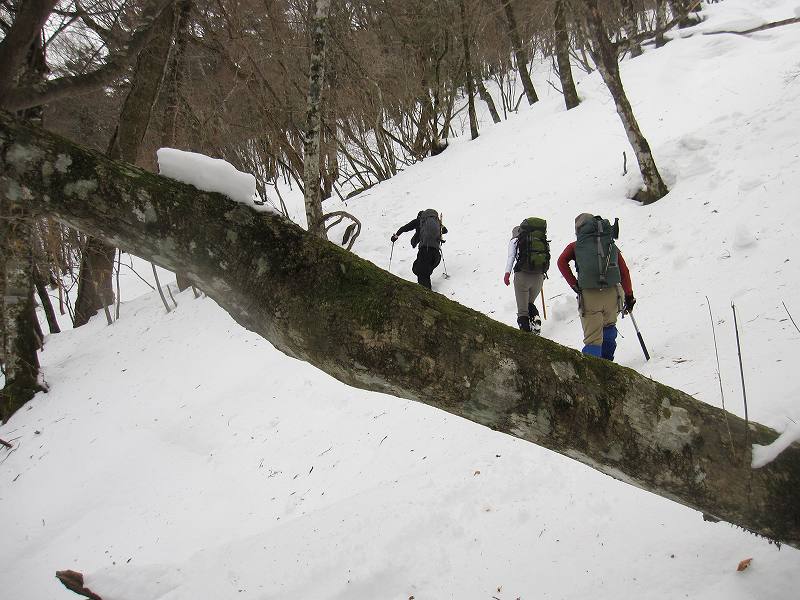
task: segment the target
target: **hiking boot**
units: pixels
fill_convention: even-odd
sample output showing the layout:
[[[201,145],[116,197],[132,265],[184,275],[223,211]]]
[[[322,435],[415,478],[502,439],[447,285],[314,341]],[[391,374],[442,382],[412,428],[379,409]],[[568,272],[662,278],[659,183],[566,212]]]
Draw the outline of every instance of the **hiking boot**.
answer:
[[[529,316],[518,316],[518,326],[522,331],[531,332],[531,322]]]
[[[540,335],[541,333],[541,320],[538,314],[531,318],[530,319],[531,326],[533,334]]]

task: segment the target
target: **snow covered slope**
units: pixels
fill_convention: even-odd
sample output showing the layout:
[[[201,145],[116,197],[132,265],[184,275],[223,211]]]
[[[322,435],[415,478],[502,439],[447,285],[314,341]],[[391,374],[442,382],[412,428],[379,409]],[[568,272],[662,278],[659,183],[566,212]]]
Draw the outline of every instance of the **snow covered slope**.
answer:
[[[75,598],[53,578],[56,569],[77,569],[105,600],[284,599],[367,599],[699,598],[711,600],[793,598],[800,583],[800,551],[769,544],[724,523],[706,524],[698,513],[624,484],[551,452],[413,402],[348,388],[305,364],[287,357],[236,324],[208,298],[195,300],[190,292],[176,296],[180,307],[168,315],[153,292],[123,303],[121,319],[109,328],[100,316],[81,329],[49,337],[42,358],[50,388],[0,429],[0,439],[13,439],[17,449],[0,451],[0,596],[18,599]],[[479,140],[452,139],[450,148],[346,203],[365,225],[354,251],[387,268],[391,233],[427,206],[441,210],[450,232],[444,251],[449,280],[434,272],[434,289],[510,325],[515,321],[513,294],[501,282],[510,228],[529,215],[546,217],[555,254],[570,241],[574,215],[586,211],[621,218],[621,246],[633,274],[637,319],[654,358],[646,364],[627,318],[622,324],[618,361],[717,406],[720,401],[706,295],[714,311],[727,409],[743,414],[730,303],[735,300],[741,332],[750,417],[782,431],[800,420],[797,360],[800,337],[782,304],[800,318],[800,255],[792,220],[800,182],[800,24],[746,36],[699,34],[703,31],[744,28],[800,14],[796,0],[727,0],[704,9],[707,20],[668,45],[622,65],[624,84],[671,193],[647,208],[625,198],[638,183],[635,172],[622,176],[622,151],[635,166],[613,105],[596,73],[580,81],[581,107],[568,112],[538,76],[541,102],[497,126],[484,122]],[[573,297],[554,268],[545,284],[548,316],[542,334],[567,345],[581,347]],[[414,254],[405,235],[395,248],[391,271],[410,280]],[[737,574],[738,561],[751,557],[751,567]]]

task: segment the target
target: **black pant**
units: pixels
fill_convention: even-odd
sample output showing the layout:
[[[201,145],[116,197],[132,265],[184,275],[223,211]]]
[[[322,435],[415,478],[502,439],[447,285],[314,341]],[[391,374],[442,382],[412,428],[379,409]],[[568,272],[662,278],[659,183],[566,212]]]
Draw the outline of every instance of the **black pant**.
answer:
[[[412,272],[417,276],[419,284],[431,290],[432,285],[430,277],[433,271],[441,261],[441,253],[438,247],[427,247],[419,246],[417,257],[412,266]]]

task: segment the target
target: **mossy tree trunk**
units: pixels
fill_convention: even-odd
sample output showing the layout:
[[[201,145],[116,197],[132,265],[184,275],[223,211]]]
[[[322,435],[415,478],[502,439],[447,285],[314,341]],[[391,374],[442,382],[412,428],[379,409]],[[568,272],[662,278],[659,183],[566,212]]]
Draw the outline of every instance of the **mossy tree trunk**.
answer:
[[[206,193],[91,152],[42,130],[28,127],[3,112],[0,116],[0,193],[28,200],[36,211],[133,251],[169,270],[183,270],[243,326],[267,339],[279,350],[313,365],[349,385],[415,400],[564,454],[613,477],[783,543],[800,548],[800,504],[795,500],[800,484],[800,445],[794,444],[765,467],[753,470],[744,421],[628,369],[523,333],[382,270],[355,255],[310,234],[280,216],[258,212],[216,194]],[[749,439],[756,444],[772,443],[778,434],[751,421]],[[729,446],[728,425],[737,448]]]
[[[5,380],[3,388],[0,392],[0,419],[4,422],[39,391],[45,389],[39,382],[39,368],[38,351],[41,347],[43,335],[36,313],[34,297],[35,267],[34,258],[35,236],[35,220],[25,200],[21,198],[5,196],[0,189],[0,276],[2,280],[2,297],[0,301],[0,340],[2,347],[0,354]],[[46,60],[42,32],[37,30],[37,34],[24,49],[25,60],[19,72],[14,74],[13,83],[22,85],[41,83],[49,71]],[[20,118],[30,123],[42,126],[44,110],[42,106],[33,106],[19,112]],[[16,18],[25,19],[26,9],[24,5]],[[33,2],[33,6],[41,5],[40,10],[46,9],[47,3]]]
[[[33,252],[34,219],[24,198],[5,194],[4,189],[0,188],[0,273],[4,279],[2,287],[3,294],[0,312],[3,321],[0,325],[2,348],[1,355],[5,384],[0,393],[0,421],[5,422],[17,410],[42,389],[38,381],[39,372],[37,328],[34,303]]]

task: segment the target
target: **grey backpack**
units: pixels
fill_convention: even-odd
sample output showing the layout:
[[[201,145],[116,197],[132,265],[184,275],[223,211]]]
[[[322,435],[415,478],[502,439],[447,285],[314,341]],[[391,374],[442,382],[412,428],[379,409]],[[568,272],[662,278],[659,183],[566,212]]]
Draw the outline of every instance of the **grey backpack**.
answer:
[[[441,223],[436,209],[428,209],[420,212],[418,217],[419,221],[419,245],[422,247],[428,247],[439,248],[441,244],[441,231],[442,233]]]

